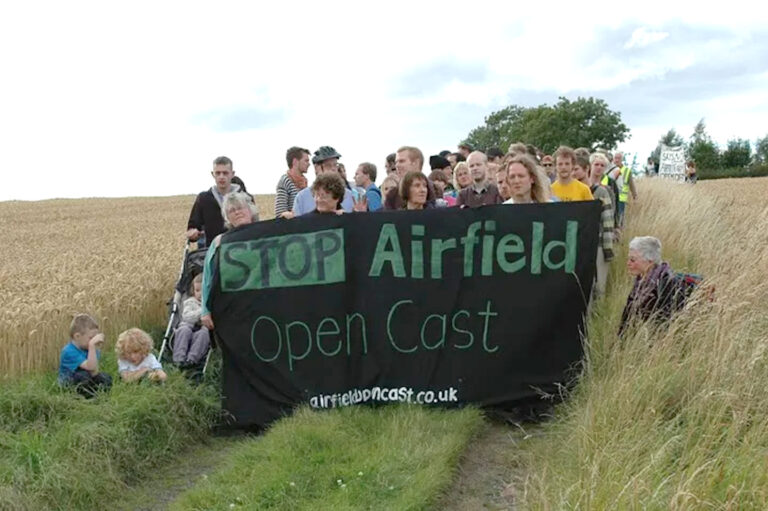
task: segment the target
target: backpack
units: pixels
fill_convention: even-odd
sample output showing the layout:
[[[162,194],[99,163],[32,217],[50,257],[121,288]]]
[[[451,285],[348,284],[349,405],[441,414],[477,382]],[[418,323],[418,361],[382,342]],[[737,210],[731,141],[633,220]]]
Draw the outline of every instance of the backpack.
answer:
[[[674,272],[674,286],[677,304],[679,308],[683,307],[688,299],[693,293],[700,286],[704,280],[703,276],[699,274],[680,272]],[[711,302],[714,300],[714,286],[710,285],[705,290],[707,300]]]

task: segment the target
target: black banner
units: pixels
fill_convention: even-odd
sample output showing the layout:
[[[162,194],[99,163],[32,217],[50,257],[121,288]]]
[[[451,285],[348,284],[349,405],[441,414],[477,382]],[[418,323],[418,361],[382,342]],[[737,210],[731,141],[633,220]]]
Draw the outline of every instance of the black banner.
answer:
[[[447,407],[473,403],[485,406],[509,406],[545,392],[554,392],[582,356],[581,333],[594,273],[601,205],[596,201],[586,202],[490,206],[472,210],[459,208],[336,215],[316,215],[252,224],[224,235],[217,259],[218,268],[210,304],[223,355],[223,405],[238,426],[265,425],[289,412],[302,401],[321,408],[403,400]]]

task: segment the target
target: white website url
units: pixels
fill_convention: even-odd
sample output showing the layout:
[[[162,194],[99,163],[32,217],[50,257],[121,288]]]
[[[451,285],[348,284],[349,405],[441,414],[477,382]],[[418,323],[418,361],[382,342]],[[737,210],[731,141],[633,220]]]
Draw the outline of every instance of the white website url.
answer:
[[[377,387],[362,389],[354,389],[341,393],[316,395],[310,398],[309,403],[314,408],[331,408],[347,406],[371,402],[403,402],[423,404],[448,403],[458,402],[458,389],[451,387],[441,390],[429,390],[417,391],[408,387],[401,387],[391,388]]]

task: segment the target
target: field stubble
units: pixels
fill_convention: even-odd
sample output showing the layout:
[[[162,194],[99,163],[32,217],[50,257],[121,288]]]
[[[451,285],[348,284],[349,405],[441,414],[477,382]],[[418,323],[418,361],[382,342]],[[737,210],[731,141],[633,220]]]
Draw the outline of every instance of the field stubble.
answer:
[[[158,326],[167,320],[166,302],[171,296],[181,263],[187,219],[194,200],[192,195],[158,198],[140,198],[53,200],[34,202],[0,202],[0,229],[5,235],[0,254],[0,374],[11,377],[39,370],[50,370],[56,367],[60,350],[67,340],[69,323],[76,312],[87,312],[99,321],[110,346],[120,331],[131,326]],[[261,218],[271,218],[273,196],[256,196]]]

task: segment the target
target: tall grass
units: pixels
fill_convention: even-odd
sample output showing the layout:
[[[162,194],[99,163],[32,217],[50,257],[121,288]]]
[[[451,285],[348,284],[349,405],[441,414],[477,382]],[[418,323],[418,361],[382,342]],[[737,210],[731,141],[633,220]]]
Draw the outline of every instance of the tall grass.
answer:
[[[215,391],[206,386],[191,388],[179,374],[172,374],[166,385],[117,384],[110,393],[101,395],[92,400],[84,400],[71,391],[58,389],[54,375],[30,376],[4,385],[0,398],[0,510],[71,510],[108,509],[127,484],[151,476],[151,469],[162,463],[164,459],[192,443],[204,441],[218,414],[218,401]]]
[[[626,242],[635,235],[654,235],[663,241],[665,258],[677,268],[703,273],[716,288],[713,304],[700,295],[666,330],[654,331],[643,328],[621,342],[615,335],[618,319],[631,282],[624,272],[625,255],[614,264],[609,298],[599,305],[590,321],[586,368],[581,382],[569,400],[558,409],[558,418],[545,427],[545,433],[525,454],[525,475],[517,481],[522,507],[529,509],[768,509],[768,302],[768,204],[768,180],[763,178],[746,181],[722,181],[694,187],[644,179],[640,187],[641,200],[631,206],[622,252],[626,252]]]

